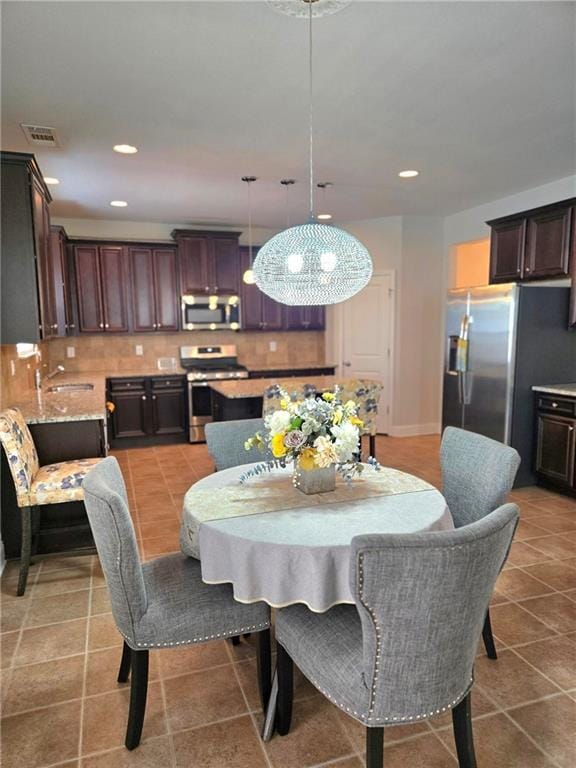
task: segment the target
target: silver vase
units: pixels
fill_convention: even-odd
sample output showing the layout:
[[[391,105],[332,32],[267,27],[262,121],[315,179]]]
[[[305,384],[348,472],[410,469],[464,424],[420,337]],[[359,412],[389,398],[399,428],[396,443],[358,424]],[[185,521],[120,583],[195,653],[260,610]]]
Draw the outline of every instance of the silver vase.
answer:
[[[294,472],[294,486],[307,495],[329,492],[335,490],[336,480],[336,468],[334,464],[326,468],[315,468],[311,470],[304,470],[296,466]]]

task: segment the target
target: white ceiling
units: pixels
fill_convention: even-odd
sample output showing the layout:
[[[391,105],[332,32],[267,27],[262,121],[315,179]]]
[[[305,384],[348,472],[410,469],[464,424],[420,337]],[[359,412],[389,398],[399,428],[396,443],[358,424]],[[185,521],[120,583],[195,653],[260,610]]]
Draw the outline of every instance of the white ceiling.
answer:
[[[2,77],[2,149],[32,152],[18,125],[22,122],[56,127],[63,147],[36,153],[44,174],[60,178],[51,209],[55,216],[243,225],[246,221],[247,192],[239,177],[248,173],[260,177],[253,187],[254,223],[276,228],[285,222],[283,177],[295,177],[299,183],[292,190],[293,221],[306,218],[307,102],[306,22],[276,14],[265,2],[12,2],[3,4]],[[344,12],[315,22],[317,179],[334,182],[324,206],[342,221],[403,214],[447,214],[575,173],[575,4],[570,2],[416,3],[354,1]],[[138,155],[120,156],[110,150],[118,142],[138,145]],[[408,167],[421,170],[419,179],[402,181],[396,173]],[[128,200],[128,209],[110,208],[111,199]]]

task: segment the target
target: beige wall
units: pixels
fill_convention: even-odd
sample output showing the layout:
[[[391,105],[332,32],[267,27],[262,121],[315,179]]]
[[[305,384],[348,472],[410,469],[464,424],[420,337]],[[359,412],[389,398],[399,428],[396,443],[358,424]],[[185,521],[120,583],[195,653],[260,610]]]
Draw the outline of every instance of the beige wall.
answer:
[[[47,344],[47,354],[50,368],[62,363],[68,372],[103,371],[113,373],[125,371],[156,369],[158,358],[175,358],[178,364],[180,345],[221,344],[237,344],[239,361],[250,368],[281,366],[305,367],[311,365],[322,365],[324,361],[324,332],[246,332],[236,333],[229,331],[196,331],[166,334],[100,335],[51,340]],[[73,359],[66,356],[66,347],[73,347],[76,355]],[[135,345],[143,346],[143,356],[136,355]],[[270,351],[270,341],[275,341],[277,348],[275,352]]]
[[[39,345],[34,345],[37,353],[29,356],[27,349],[25,353],[19,345],[0,345],[1,378],[0,399],[0,408],[4,408],[17,401],[25,398],[34,391],[34,376],[36,369],[47,363],[48,356],[47,351],[47,343],[43,342]],[[27,348],[33,345],[26,345]]]
[[[247,226],[229,227],[198,225],[189,222],[177,224],[162,222],[149,222],[82,219],[53,217],[50,222],[64,227],[69,237],[98,238],[126,240],[171,240],[170,233],[175,229],[189,229],[229,231],[241,231],[240,244],[248,244],[248,237]],[[253,228],[253,244],[263,244],[277,231],[263,228]]]
[[[448,280],[448,288],[453,289],[487,285],[489,281],[490,238],[456,245],[450,249],[450,256]]]

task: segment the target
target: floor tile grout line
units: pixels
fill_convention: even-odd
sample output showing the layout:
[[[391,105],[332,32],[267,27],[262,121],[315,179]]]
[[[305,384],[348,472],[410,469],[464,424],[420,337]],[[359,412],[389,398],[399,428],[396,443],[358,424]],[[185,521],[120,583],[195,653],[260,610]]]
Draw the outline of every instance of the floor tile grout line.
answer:
[[[523,726],[515,720],[513,718],[507,711],[502,712],[506,718],[521,732],[522,732],[527,739],[546,757],[551,761],[556,768],[563,768],[561,764],[548,752],[534,739],[530,733],[523,728]]]
[[[272,762],[268,755],[267,750],[259,732],[255,713],[259,710],[253,710],[249,702],[237,669],[236,664],[232,661],[233,672],[240,690],[253,728],[255,732],[257,741],[266,764],[269,768],[273,768]],[[228,644],[228,639],[224,641]],[[226,650],[229,650],[226,645]]]
[[[10,688],[12,683],[13,673],[15,666],[15,661],[19,652],[20,646],[22,642],[22,639],[28,616],[30,612],[32,601],[30,598],[27,602],[27,606],[24,612],[19,630],[19,634],[17,640],[8,669],[6,688],[8,691]],[[41,569],[39,568],[34,577],[34,585],[36,580]],[[4,702],[3,701],[2,707],[3,709]]]
[[[166,735],[168,739],[168,743],[170,752],[172,768],[176,768],[177,763],[175,746],[172,735],[172,731],[168,709],[166,692],[164,683],[164,679],[160,676],[159,681],[160,693],[162,700],[162,704],[164,712],[164,716],[166,725]],[[158,662],[158,666],[160,667],[162,663]]]
[[[86,625],[86,630],[84,654],[84,663],[83,676],[82,693],[80,705],[80,722],[78,744],[78,753],[79,765],[82,766],[82,750],[84,730],[85,699],[86,695],[88,668],[89,652],[90,622],[88,619]],[[88,616],[91,612],[93,576],[94,564],[93,560],[91,566],[90,585],[91,585],[88,603]]]

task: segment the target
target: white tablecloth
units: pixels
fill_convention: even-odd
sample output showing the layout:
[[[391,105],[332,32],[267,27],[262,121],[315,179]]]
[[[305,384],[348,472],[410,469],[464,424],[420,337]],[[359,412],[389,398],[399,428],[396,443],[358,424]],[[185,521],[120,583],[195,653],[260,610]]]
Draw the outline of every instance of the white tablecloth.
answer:
[[[425,489],[359,499],[326,503],[317,497],[305,497],[302,501],[306,506],[267,512],[206,520],[199,502],[209,492],[210,499],[227,498],[238,489],[248,486],[257,494],[259,483],[263,490],[276,483],[293,495],[290,470],[275,470],[270,474],[249,479],[244,486],[239,486],[239,477],[248,467],[244,465],[215,473],[197,482],[185,496],[181,542],[183,551],[191,556],[201,556],[202,579],[207,583],[232,583],[236,600],[246,603],[262,600],[275,608],[303,602],[313,611],[324,612],[337,603],[354,603],[349,586],[350,541],[357,535],[371,533],[401,533],[450,529],[454,527],[446,502],[439,491],[412,477],[417,486]],[[410,485],[410,476],[384,468],[397,483]],[[365,482],[359,478],[354,484]]]

